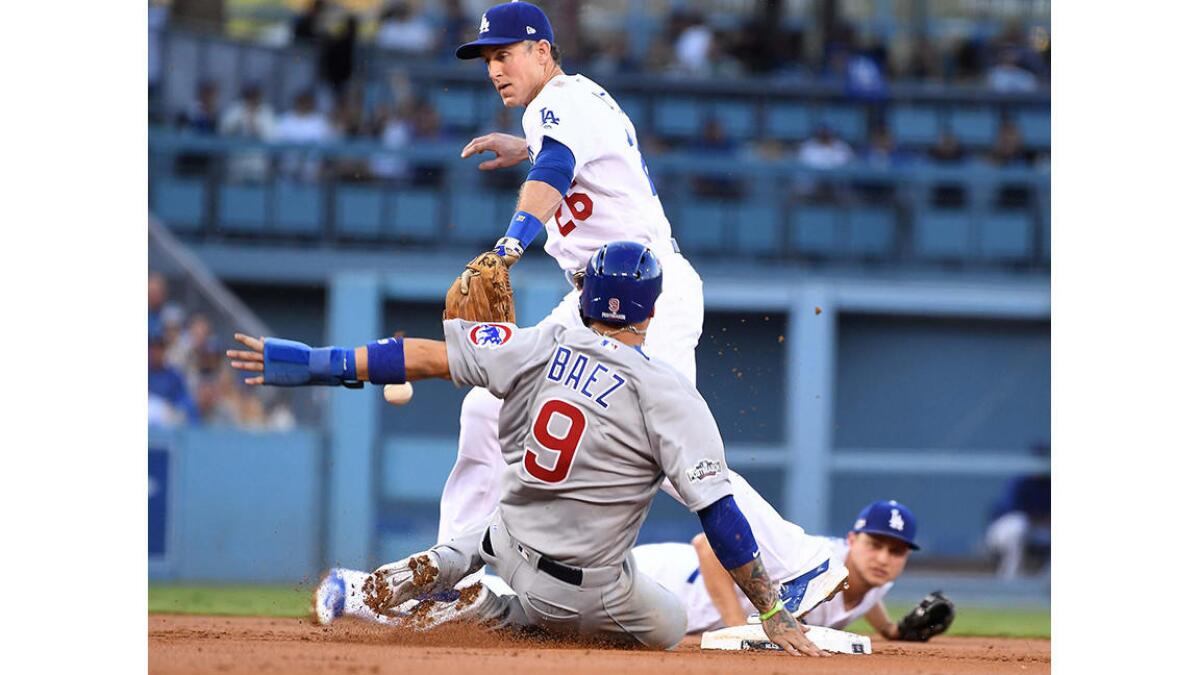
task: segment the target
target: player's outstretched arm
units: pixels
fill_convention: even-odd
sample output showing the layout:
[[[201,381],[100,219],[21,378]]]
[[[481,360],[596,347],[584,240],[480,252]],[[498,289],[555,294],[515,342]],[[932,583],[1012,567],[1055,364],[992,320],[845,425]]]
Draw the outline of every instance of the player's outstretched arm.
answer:
[[[720,615],[723,623],[727,626],[737,626],[746,624],[746,617],[738,598],[735,583],[730,575],[717,558],[705,534],[701,533],[692,539],[692,544],[697,553],[701,577],[710,599]]]
[[[759,617],[767,637],[791,655],[828,656],[805,636],[806,631],[786,609],[778,594],[777,585],[772,582],[760,557],[756,540],[750,526],[731,495],[726,495],[697,512],[714,554],[741,590],[759,612]]]
[[[864,616],[864,619],[876,630],[884,637],[890,640],[895,640],[899,638],[898,623],[891,621],[885,606],[882,601],[878,601]]]
[[[730,575],[760,612],[760,617],[764,631],[769,639],[792,655],[829,656],[828,652],[822,651],[804,635],[808,628],[800,626],[794,617],[787,611],[779,597],[776,586],[769,577],[760,558],[756,556],[752,561],[729,571]]]
[[[483,170],[492,170],[510,167],[519,164],[529,158],[525,139],[520,137],[501,133],[490,133],[483,136],[472,139],[464,148],[461,153],[461,158],[465,159],[477,154],[488,152],[493,152],[496,156],[492,159],[480,163],[478,169]]]
[[[377,384],[399,384],[407,381],[434,378],[450,379],[448,356],[445,343],[437,340],[392,338],[382,339],[370,344],[351,349],[336,347],[313,348],[303,343],[273,338],[257,338],[237,333],[234,338],[248,349],[242,350],[228,350],[226,354],[233,368],[249,373],[262,373],[245,378],[245,383],[253,385],[293,386],[358,384],[367,381]]]

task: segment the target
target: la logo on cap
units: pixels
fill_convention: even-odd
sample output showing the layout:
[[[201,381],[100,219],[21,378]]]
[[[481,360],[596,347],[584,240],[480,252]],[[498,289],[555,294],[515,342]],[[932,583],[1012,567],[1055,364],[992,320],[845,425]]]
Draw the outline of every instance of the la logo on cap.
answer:
[[[485,33],[489,31],[490,25],[488,20],[486,14],[484,14],[481,20],[480,28],[479,29],[479,33]]]
[[[903,531],[905,522],[897,509],[891,509],[891,513],[889,521],[889,527],[898,531]]]

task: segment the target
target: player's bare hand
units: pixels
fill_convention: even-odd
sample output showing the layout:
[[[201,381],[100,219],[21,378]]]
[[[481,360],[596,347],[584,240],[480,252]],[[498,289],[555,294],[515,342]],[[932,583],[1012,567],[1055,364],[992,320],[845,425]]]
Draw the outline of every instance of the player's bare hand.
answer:
[[[822,650],[810,641],[805,634],[808,630],[807,626],[800,625],[787,611],[780,611],[763,623],[763,627],[766,634],[774,643],[793,656],[807,655],[816,657],[831,656],[828,652]]]
[[[475,138],[466,145],[462,151],[461,157],[465,159],[474,155],[492,151],[497,156],[479,164],[479,170],[491,170],[510,167],[519,164],[528,158],[528,150],[524,139],[509,134],[497,133],[491,133]]]
[[[226,355],[230,360],[230,365],[236,369],[249,372],[263,372],[264,368],[263,359],[263,339],[249,336],[237,332],[234,338],[250,350],[227,350]],[[252,385],[261,385],[265,382],[262,376],[244,378],[246,383]]]

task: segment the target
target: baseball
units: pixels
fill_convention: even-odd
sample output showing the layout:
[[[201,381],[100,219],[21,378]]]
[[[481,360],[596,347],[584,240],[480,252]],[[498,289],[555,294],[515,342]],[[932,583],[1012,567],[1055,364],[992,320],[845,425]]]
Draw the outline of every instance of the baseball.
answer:
[[[385,400],[389,403],[398,406],[404,406],[413,398],[413,388],[411,383],[406,382],[401,384],[389,384],[385,386],[383,391]]]

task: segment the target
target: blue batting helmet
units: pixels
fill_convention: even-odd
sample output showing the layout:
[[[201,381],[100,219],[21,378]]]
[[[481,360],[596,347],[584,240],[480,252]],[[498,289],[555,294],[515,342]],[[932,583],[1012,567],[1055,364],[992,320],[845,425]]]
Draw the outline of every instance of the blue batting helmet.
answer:
[[[662,290],[662,270],[657,257],[646,245],[630,241],[616,241],[604,245],[592,255],[585,269],[580,300],[581,313],[586,318],[616,325],[638,324],[651,316],[656,301]]]

